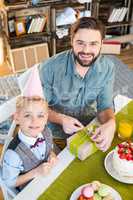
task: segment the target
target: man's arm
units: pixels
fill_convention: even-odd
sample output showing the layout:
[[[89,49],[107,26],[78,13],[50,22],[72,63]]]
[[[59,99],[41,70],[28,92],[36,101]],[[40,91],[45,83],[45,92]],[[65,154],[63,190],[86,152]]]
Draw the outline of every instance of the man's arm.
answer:
[[[73,134],[73,133],[78,131],[82,129],[83,128],[85,127],[75,118],[70,116],[55,112],[54,110],[49,109],[49,113],[48,117],[49,115],[48,120],[51,122],[56,123],[62,126],[65,133],[69,134]]]
[[[63,114],[57,112],[49,108],[48,115],[48,121],[53,122],[51,123],[56,123],[60,125],[62,125],[62,122]]]
[[[114,121],[115,123],[115,118],[113,110],[111,108],[107,108],[109,109],[105,109],[104,111],[99,112],[97,117],[98,117],[99,122],[102,124],[107,122],[111,120],[113,122]]]
[[[110,60],[108,60],[108,67],[107,64],[105,70],[107,70],[106,73],[106,77],[104,81],[105,81],[103,86],[104,86],[100,92],[97,99],[97,109],[98,111],[97,116],[101,124],[99,128],[96,129],[95,134],[92,138],[96,143],[100,150],[101,149],[102,151],[106,151],[111,145],[114,135],[116,126],[115,123],[115,118],[112,107],[113,97],[113,86],[115,74],[115,68],[114,63]]]

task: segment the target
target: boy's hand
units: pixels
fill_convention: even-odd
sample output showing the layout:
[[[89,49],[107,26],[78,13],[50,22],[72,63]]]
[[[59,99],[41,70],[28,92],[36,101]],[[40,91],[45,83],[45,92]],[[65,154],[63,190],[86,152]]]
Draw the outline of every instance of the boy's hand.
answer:
[[[58,161],[58,159],[55,153],[53,152],[51,152],[48,158],[48,162],[45,162],[41,164],[36,168],[33,170],[34,176],[35,177],[43,175],[44,176],[48,174],[51,170],[51,169]]]
[[[51,166],[51,168],[54,164],[55,166],[58,161],[58,159],[55,153],[53,152],[51,152],[48,158],[48,162]]]
[[[43,175],[43,176],[48,174],[50,172],[51,168],[51,164],[49,162],[45,162],[43,163],[33,170],[35,170],[35,174],[34,172],[35,176],[34,177],[40,176]]]

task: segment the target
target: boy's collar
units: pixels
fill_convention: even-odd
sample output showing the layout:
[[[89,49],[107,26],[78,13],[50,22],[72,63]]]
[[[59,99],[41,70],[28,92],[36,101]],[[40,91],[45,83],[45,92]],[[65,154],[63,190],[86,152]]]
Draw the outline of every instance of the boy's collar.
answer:
[[[19,129],[18,135],[19,139],[24,143],[28,144],[29,145],[34,145],[38,137],[39,138],[44,138],[42,134],[43,133],[39,133],[37,137],[36,138],[32,137],[30,137],[26,135],[20,130]]]

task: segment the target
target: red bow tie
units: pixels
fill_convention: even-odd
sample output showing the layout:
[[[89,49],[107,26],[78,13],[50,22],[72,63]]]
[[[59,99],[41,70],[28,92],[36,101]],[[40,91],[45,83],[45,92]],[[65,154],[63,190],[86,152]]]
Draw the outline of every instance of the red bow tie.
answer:
[[[34,148],[38,146],[38,144],[43,142],[44,141],[46,140],[43,138],[38,138],[34,144],[35,145],[31,145],[30,148]]]

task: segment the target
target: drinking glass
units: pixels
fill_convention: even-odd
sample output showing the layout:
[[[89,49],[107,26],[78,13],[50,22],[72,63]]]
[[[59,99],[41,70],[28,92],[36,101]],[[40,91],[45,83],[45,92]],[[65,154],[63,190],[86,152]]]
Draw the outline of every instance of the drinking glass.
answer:
[[[130,138],[132,134],[133,130],[133,125],[131,121],[124,119],[126,120],[121,120],[118,125],[118,136],[119,138],[124,140],[125,138],[125,140]]]

